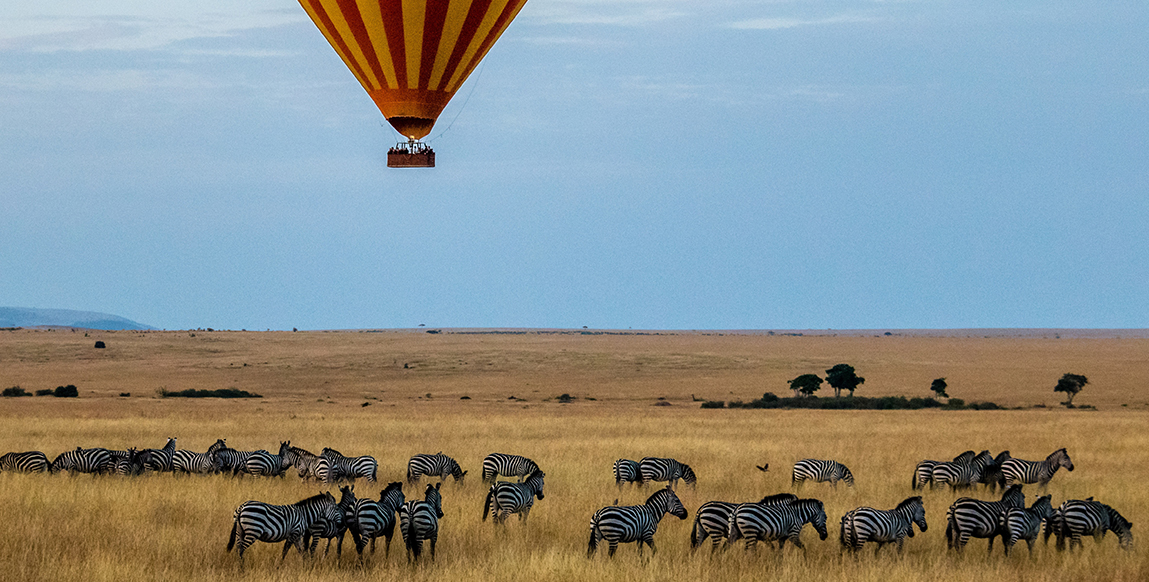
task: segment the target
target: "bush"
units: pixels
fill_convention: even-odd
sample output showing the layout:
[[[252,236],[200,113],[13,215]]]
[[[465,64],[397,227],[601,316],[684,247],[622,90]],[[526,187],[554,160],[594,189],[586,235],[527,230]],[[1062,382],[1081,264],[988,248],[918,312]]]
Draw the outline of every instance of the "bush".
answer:
[[[60,386],[56,388],[53,394],[56,397],[78,397],[78,390],[76,386],[71,384],[66,386]]]
[[[94,345],[94,348],[98,349],[102,349],[106,348],[105,342],[101,341],[96,341]]]
[[[703,401],[700,408],[704,409],[725,408],[725,401]]]
[[[33,395],[27,392],[19,386],[15,386],[3,390],[2,395],[4,397],[12,397],[31,396]]]
[[[54,394],[54,390],[50,389],[40,389],[35,391],[35,395],[39,397],[40,396],[50,396]]]
[[[748,402],[732,401],[728,404],[729,408],[772,409],[811,409],[834,410],[912,410],[932,408],[943,408],[947,410],[999,410],[1003,407],[991,402],[973,403],[967,406],[961,399],[952,399],[945,405],[933,398],[908,398],[901,396],[874,398],[863,397],[841,398],[821,398],[813,397],[781,398],[767,392],[761,399]],[[703,408],[721,408],[720,404],[707,406],[703,404]]]
[[[156,393],[162,398],[176,397],[189,398],[262,398],[261,395],[234,388],[211,390],[201,390],[191,389],[179,391],[169,391],[164,388],[159,388]]]

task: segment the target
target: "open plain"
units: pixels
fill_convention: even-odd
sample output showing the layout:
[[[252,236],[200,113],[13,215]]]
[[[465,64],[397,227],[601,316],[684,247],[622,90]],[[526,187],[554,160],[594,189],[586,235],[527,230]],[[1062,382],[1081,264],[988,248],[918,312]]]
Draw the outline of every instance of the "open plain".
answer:
[[[994,331],[811,334],[441,330],[302,332],[92,332],[65,330],[0,330],[0,386],[39,390],[74,383],[80,398],[29,397],[0,399],[0,452],[40,449],[50,457],[76,447],[161,447],[166,437],[178,437],[179,447],[203,452],[218,437],[237,449],[275,449],[282,440],[315,451],[329,445],[349,454],[371,454],[379,461],[379,484],[356,483],[355,493],[376,498],[387,481],[401,480],[411,454],[444,451],[470,471],[462,485],[446,482],[437,561],[408,567],[398,534],[387,558],[382,547],[359,568],[349,535],[342,556],[303,560],[293,550],[279,566],[279,548],[257,543],[249,552],[245,573],[225,548],[235,506],[248,499],[289,504],[320,489],[295,478],[262,479],[160,474],[135,478],[0,474],[0,505],[6,527],[0,548],[5,580],[529,580],[1126,580],[1149,580],[1149,553],[1142,527],[1149,512],[1149,337],[1144,332]],[[839,517],[861,504],[887,509],[909,496],[912,469],[920,459],[947,459],[967,449],[1010,450],[1014,456],[1036,460],[1067,446],[1076,471],[1058,471],[1048,489],[1054,502],[1092,496],[1113,506],[1134,523],[1134,549],[1121,551],[1113,534],[1072,554],[1038,543],[1031,557],[1022,543],[1008,558],[975,539],[962,555],[946,551],[944,512],[956,495],[943,489],[924,491],[929,530],[909,540],[900,558],[889,548],[842,556],[836,537]],[[809,526],[803,535],[807,550],[689,551],[692,511],[707,500],[747,501],[791,489],[788,470],[796,459],[834,458],[852,468],[856,487],[807,485],[796,493],[825,501],[831,536],[823,543]],[[633,544],[623,545],[615,559],[586,558],[588,519],[599,506],[641,503],[653,489],[616,488],[610,474],[614,459],[665,455],[689,463],[700,477],[696,489],[678,486],[690,519],[664,518],[655,538],[659,553],[639,560]],[[928,396],[931,379],[946,377],[951,397],[1012,407],[1002,411],[801,411],[700,409],[698,400],[751,400],[767,392],[788,395],[786,380],[840,363],[850,363],[865,379],[858,396]],[[531,456],[546,472],[546,494],[523,525],[513,518],[502,528],[480,520],[486,490],[479,478],[481,458],[494,451]],[[263,399],[160,399],[159,390],[235,388],[261,394]],[[1052,388],[1064,372],[1083,374],[1091,380],[1075,402],[1097,408],[1064,410]],[[405,488],[409,500],[422,489]]]

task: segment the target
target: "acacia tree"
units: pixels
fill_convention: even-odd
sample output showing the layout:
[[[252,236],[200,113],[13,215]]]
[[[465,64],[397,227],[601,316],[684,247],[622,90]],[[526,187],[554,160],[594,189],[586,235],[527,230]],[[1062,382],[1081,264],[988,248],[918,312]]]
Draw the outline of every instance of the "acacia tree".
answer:
[[[1067,394],[1067,401],[1063,404],[1068,407],[1073,407],[1072,400],[1083,388],[1088,382],[1087,378],[1083,375],[1068,373],[1063,375],[1054,389],[1055,392],[1063,392]]]
[[[814,392],[820,389],[823,379],[814,374],[804,374],[787,381],[793,391],[796,398],[800,393],[806,396],[812,396]]]
[[[950,398],[946,392],[947,384],[944,377],[935,379],[934,379],[931,385],[930,389],[935,392],[936,396],[939,397]]]
[[[851,397],[857,386],[865,383],[865,378],[856,375],[854,368],[847,364],[839,364],[825,371],[827,375],[826,380],[834,390],[835,398],[839,397],[841,390],[848,390]]]

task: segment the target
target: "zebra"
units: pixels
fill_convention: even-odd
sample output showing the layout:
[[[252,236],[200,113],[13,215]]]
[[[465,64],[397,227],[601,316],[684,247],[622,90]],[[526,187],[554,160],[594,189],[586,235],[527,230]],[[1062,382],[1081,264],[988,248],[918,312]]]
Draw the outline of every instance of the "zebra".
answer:
[[[338,481],[341,476],[333,470],[330,460],[301,448],[290,445],[288,440],[288,449],[282,453],[289,463],[297,469],[299,477],[304,480],[313,479],[326,483]]]
[[[928,484],[932,489],[934,485],[933,478],[933,469],[942,461],[927,460],[923,460],[915,467],[914,476],[910,487],[915,490],[924,488]],[[972,460],[976,454],[974,451],[970,450],[959,455],[952,460],[956,463],[963,463]]]
[[[385,555],[389,555],[389,548],[396,523],[396,513],[405,501],[401,482],[391,482],[380,492],[380,498],[378,502],[370,499],[359,499],[355,502],[353,518],[348,523],[356,543],[356,549],[362,563],[363,557],[363,551],[369,540],[371,547],[371,554],[375,552],[375,540],[381,533],[385,538]]]
[[[999,516],[1012,508],[1023,508],[1025,498],[1019,483],[1008,488],[999,502],[990,502],[964,497],[957,500],[948,508],[946,516],[947,525],[946,536],[948,548],[962,551],[971,537],[989,538],[988,548],[991,552],[994,539],[1003,533],[999,526]]]
[[[213,468],[213,472],[227,472],[234,476],[246,471],[246,463],[249,457],[253,454],[261,451],[239,451],[225,447],[214,452],[212,456]]]
[[[428,484],[425,493],[424,500],[415,500],[409,501],[399,507],[399,515],[401,530],[407,551],[408,562],[412,561],[412,555],[417,562],[422,552],[422,542],[427,539],[430,543],[431,560],[435,560],[435,551],[438,534],[438,520],[444,516],[441,506],[442,500],[440,493],[441,481],[433,486]]]
[[[327,543],[324,553],[325,558],[328,554],[332,539],[337,537],[337,558],[341,556],[341,549],[343,540],[348,528],[348,515],[353,514],[355,504],[357,500],[353,492],[353,486],[345,486],[340,488],[341,499],[336,505],[326,508],[321,519],[316,520],[310,527],[307,535],[311,538],[309,552],[313,557],[320,538],[327,539]]]
[[[1108,531],[1114,532],[1118,537],[1120,547],[1125,550],[1130,550],[1134,539],[1131,530],[1133,524],[1126,519],[1110,506],[1091,500],[1069,500],[1061,504],[1056,513],[1056,523],[1053,529],[1057,537],[1057,550],[1063,550],[1065,546],[1065,539],[1069,537],[1069,547],[1071,551],[1075,545],[1082,548],[1081,537],[1090,534],[1099,544]]]
[[[241,569],[243,565],[243,554],[256,540],[272,543],[285,542],[281,558],[283,562],[290,547],[294,545],[303,556],[306,552],[307,536],[313,523],[327,514],[327,509],[336,505],[334,497],[327,491],[290,505],[274,505],[256,501],[246,501],[235,510],[233,525],[227,546],[228,553],[237,545]]]
[[[49,463],[46,456],[41,451],[28,451],[26,452],[11,452],[0,456],[0,472],[47,472],[49,467]]]
[[[205,454],[187,450],[176,450],[173,454],[172,462],[174,471],[186,474],[194,473],[199,474],[210,473],[213,469],[212,457],[213,453],[226,447],[225,439],[219,439],[208,449]]]
[[[979,482],[986,485],[988,490],[996,491],[999,486],[1003,488],[1006,487],[1004,474],[1002,468],[1003,463],[1008,459],[1012,458],[1008,450],[1000,453],[989,463],[984,466],[982,475]]]
[[[696,486],[697,478],[691,467],[674,459],[646,457],[639,461],[639,477],[638,482],[640,486],[652,481],[668,481],[671,488],[675,489],[679,478],[692,488]]]
[[[644,543],[650,547],[652,555],[656,552],[653,537],[663,516],[668,513],[682,520],[687,519],[688,513],[677,496],[668,484],[666,488],[658,490],[649,497],[643,505],[631,506],[621,506],[613,505],[600,509],[593,514],[590,523],[590,532],[587,557],[592,558],[596,551],[599,541],[604,539],[609,543],[608,556],[613,558],[619,543],[636,542],[640,558]]]
[[[745,537],[747,550],[755,548],[759,540],[779,542],[780,550],[787,540],[800,549],[805,549],[799,537],[805,523],[812,523],[823,542],[828,536],[825,511],[822,501],[815,499],[799,499],[786,504],[771,506],[755,504],[742,504],[731,514],[728,524],[727,548]]]
[[[169,437],[165,445],[162,449],[146,449],[139,452],[139,457],[145,471],[168,472],[173,472],[173,458],[176,447],[176,437]]]
[[[898,553],[902,552],[905,538],[914,536],[913,525],[917,525],[920,531],[925,532],[928,527],[921,495],[905,499],[892,510],[879,510],[869,507],[860,507],[845,514],[842,519],[840,540],[843,548],[855,552],[860,551],[865,543],[869,541],[877,542],[875,556],[886,543],[896,543]]]
[[[638,462],[628,459],[617,459],[613,466],[613,473],[616,484],[620,490],[625,483],[633,483],[641,481]]]
[[[1044,489],[1059,468],[1064,467],[1069,471],[1074,471],[1074,466],[1064,447],[1053,452],[1043,461],[1036,462],[1013,458],[1003,461],[1001,469],[1006,487],[1016,483],[1032,484],[1037,482]]]
[[[533,460],[523,456],[500,453],[492,453],[484,458],[482,466],[482,479],[485,484],[494,484],[497,477],[501,475],[506,477],[517,476],[522,483],[523,478],[540,469]]]
[[[535,469],[523,483],[517,483],[501,481],[491,486],[487,495],[481,520],[486,521],[489,510],[493,517],[494,524],[504,523],[511,513],[518,513],[520,521],[525,522],[536,498],[541,501],[544,497],[543,491],[545,472]]]
[[[248,457],[244,463],[242,471],[253,476],[283,477],[285,470],[290,464],[287,460],[284,454],[288,446],[286,442],[281,442],[281,446],[278,454],[272,454],[267,451],[263,450],[252,452]]]
[[[711,501],[704,504],[697,510],[691,533],[691,551],[694,552],[707,538],[711,539],[713,553],[719,547],[720,541],[727,538],[729,534],[728,526],[731,516],[741,504],[718,501]],[[799,498],[795,495],[788,492],[764,497],[758,504],[772,506],[795,502]]]
[[[1010,508],[1004,513],[999,516],[999,527],[1001,528],[1005,555],[1007,555],[1020,538],[1025,540],[1032,556],[1033,546],[1044,522],[1054,512],[1050,503],[1051,495],[1045,495],[1038,498],[1029,509],[1019,508]]]
[[[942,462],[937,463],[932,472],[932,480],[934,485],[949,485],[952,490],[972,487],[973,483],[980,482],[986,466],[993,462],[993,458],[988,450],[984,450],[968,461]]]
[[[49,466],[49,472],[54,473],[65,470],[71,472],[104,474],[114,471],[114,462],[108,450],[101,448],[85,449],[78,447],[73,451],[67,451],[57,456]]]
[[[799,486],[806,480],[812,480],[816,482],[830,482],[835,489],[838,481],[844,481],[848,487],[853,487],[855,483],[853,475],[845,465],[832,460],[803,459],[795,463],[792,473],[792,486]]]
[[[364,477],[370,483],[376,483],[377,467],[377,460],[370,456],[347,457],[338,451],[325,447],[319,456],[327,459],[333,470],[328,472],[329,483],[333,476],[337,475],[345,479],[353,481],[359,477]]]
[[[134,448],[130,448],[125,451],[108,451],[113,454],[114,462],[114,473],[120,476],[134,476],[143,473],[145,469],[140,453]],[[122,455],[117,453],[123,453]]]
[[[434,455],[418,454],[409,459],[406,481],[410,484],[416,484],[423,475],[439,477],[444,480],[448,476],[452,476],[457,484],[461,485],[467,471],[462,470],[458,463],[450,457],[445,455],[440,452]]]

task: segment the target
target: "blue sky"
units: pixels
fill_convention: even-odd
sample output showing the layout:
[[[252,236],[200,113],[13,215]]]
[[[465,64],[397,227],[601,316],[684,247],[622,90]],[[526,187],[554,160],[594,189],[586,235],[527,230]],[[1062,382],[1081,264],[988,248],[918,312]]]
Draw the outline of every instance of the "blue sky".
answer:
[[[106,311],[162,328],[307,329],[432,326],[705,329],[1056,327],[1149,327],[1149,5],[1142,2],[531,0],[447,109],[430,137],[440,166],[431,171],[386,169],[385,150],[399,139],[295,1],[195,2],[20,0],[0,5],[0,305]]]

